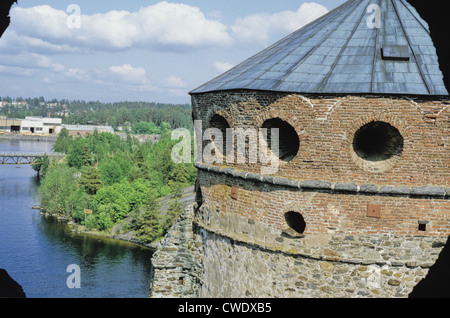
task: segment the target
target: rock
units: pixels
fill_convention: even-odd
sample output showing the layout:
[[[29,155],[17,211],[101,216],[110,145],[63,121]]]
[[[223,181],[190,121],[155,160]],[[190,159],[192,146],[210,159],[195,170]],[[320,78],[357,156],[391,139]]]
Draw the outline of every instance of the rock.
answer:
[[[399,286],[401,284],[400,281],[394,279],[390,279],[388,282],[389,285],[394,286]]]
[[[296,231],[289,227],[285,227],[283,228],[282,229],[282,234],[287,235],[289,237],[296,238],[300,238],[304,237],[304,235]]]
[[[2,269],[0,269],[0,298],[4,297],[5,298],[26,298],[26,296],[21,286],[14,280],[9,275],[6,270]]]
[[[328,262],[320,262],[319,264],[322,270],[329,272],[333,271],[334,267],[334,265],[332,263]]]

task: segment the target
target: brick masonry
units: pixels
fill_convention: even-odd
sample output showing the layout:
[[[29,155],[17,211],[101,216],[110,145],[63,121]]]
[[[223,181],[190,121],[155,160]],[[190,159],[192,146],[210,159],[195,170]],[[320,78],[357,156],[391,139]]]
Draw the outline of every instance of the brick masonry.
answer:
[[[224,116],[231,128],[260,128],[267,119],[280,118],[294,127],[300,139],[300,148],[295,158],[287,164],[282,164],[278,176],[291,177],[302,179],[327,180],[334,182],[374,183],[407,186],[423,186],[427,185],[448,186],[450,178],[449,135],[450,100],[425,100],[411,97],[373,96],[304,96],[295,94],[247,91],[235,91],[202,94],[193,96],[192,101],[194,119],[202,120],[203,129],[209,128],[209,119],[216,114]],[[359,162],[355,162],[352,147],[354,133],[365,124],[372,121],[384,121],[396,127],[404,137],[404,146],[400,160],[389,170],[379,174],[362,170]],[[259,172],[260,166],[234,163],[227,166],[240,167],[245,171]]]
[[[294,126],[300,140],[300,148],[294,159],[289,162],[281,162],[278,173],[272,176],[260,176],[261,164],[224,163],[213,171],[209,168],[199,170],[199,180],[203,197],[203,201],[224,211],[235,213],[282,227],[284,214],[290,208],[302,214],[307,224],[306,233],[322,233],[332,231],[346,233],[395,233],[403,235],[450,235],[449,203],[448,199],[450,174],[449,136],[450,124],[449,101],[444,99],[430,100],[401,96],[303,96],[295,94],[245,91],[235,91],[203,94],[192,96],[194,119],[202,119],[203,130],[209,127],[209,119],[217,113],[227,120],[231,128],[261,128],[265,120],[279,118]],[[384,162],[367,162],[368,165],[382,166],[382,172],[366,169],[364,160],[356,155],[353,149],[353,137],[358,129],[372,121],[383,121],[398,129],[404,140],[403,150],[400,156],[386,167]],[[368,204],[380,205],[382,217],[376,218],[367,217]],[[293,183],[294,187],[285,187],[272,183],[277,179]],[[427,231],[418,231],[418,221],[427,221]],[[239,192],[238,199],[232,199],[230,195],[232,187],[237,187]],[[317,184],[321,182],[323,186],[294,188],[302,183]],[[240,170],[247,178],[235,178]],[[248,180],[249,174],[262,182]],[[225,168],[234,168],[233,173],[225,172]]]
[[[197,290],[191,296],[218,297],[406,297],[425,276],[438,257],[450,234],[449,199],[450,162],[449,149],[450,113],[448,98],[427,98],[407,96],[377,96],[365,95],[319,96],[241,90],[192,95],[193,118],[201,121],[203,131],[210,127],[210,120],[215,115],[220,115],[230,128],[261,128],[266,120],[279,118],[293,127],[299,140],[299,149],[293,158],[282,162],[275,175],[261,174],[261,163],[218,162],[214,163],[197,162],[198,174],[197,207],[192,218],[193,238],[191,245],[196,247],[192,251],[201,261],[196,266]],[[361,127],[372,122],[384,122],[396,128],[401,135],[403,143],[400,153],[385,160],[373,161],[362,158],[354,151],[354,135]],[[292,229],[285,216],[287,212],[298,212],[304,221],[304,232],[292,234]]]

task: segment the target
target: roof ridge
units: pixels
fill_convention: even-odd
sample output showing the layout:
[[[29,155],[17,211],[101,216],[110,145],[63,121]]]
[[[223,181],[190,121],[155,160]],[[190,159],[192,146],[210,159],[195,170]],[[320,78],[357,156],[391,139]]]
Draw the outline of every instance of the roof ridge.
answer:
[[[321,90],[330,77],[333,71],[337,64],[337,62],[342,56],[342,52],[346,49],[348,44],[350,40],[354,35],[361,22],[364,17],[364,14],[362,14],[357,23],[356,23],[345,44],[341,49],[329,71],[318,86],[318,90]]]
[[[337,25],[329,32],[327,37],[321,40],[319,44],[315,46],[306,54],[299,61],[289,68],[288,72],[274,85],[273,84],[272,89],[276,89],[281,83],[283,79],[287,78],[297,67],[302,62],[308,57],[309,57],[312,52],[317,49],[319,45],[323,43],[326,39],[328,39],[331,35],[339,26],[339,24],[335,24]],[[344,20],[349,16],[351,12],[348,12]],[[353,1],[349,1],[345,3],[356,3],[356,1],[352,2]],[[339,17],[341,16],[340,14]]]
[[[289,43],[295,41],[296,37],[294,35],[300,32],[304,32],[310,28],[315,24],[321,24],[330,14],[334,14],[346,6],[351,4],[354,0],[348,0],[339,6],[306,25],[290,34],[289,34],[273,44],[269,46],[262,51],[252,56],[221,75],[212,80],[218,79],[227,74],[231,74],[233,70],[238,67],[243,66],[253,60],[256,60],[262,53],[266,53],[274,49],[283,43],[290,39]],[[230,82],[252,69],[256,65],[252,65],[244,70],[243,72],[237,74],[221,85],[225,85]],[[258,62],[260,63],[272,57],[269,55]],[[285,56],[287,56],[298,47],[296,45],[292,50],[288,52]],[[258,78],[254,78],[249,84],[248,82],[245,86],[249,85]],[[313,32],[314,35],[322,29]],[[208,82],[201,86],[201,87],[208,84]],[[258,76],[259,77],[266,73],[266,72]],[[305,39],[302,44],[307,40],[309,39]]]
[[[285,41],[289,38],[294,38],[291,42],[295,41],[294,35],[301,31],[305,31],[309,28],[314,24],[319,23],[317,24],[322,24],[323,20],[325,20],[326,16],[332,13],[336,13],[340,7],[350,4],[353,1],[349,0],[337,8],[333,10],[313,21],[309,23],[303,27],[295,31],[274,44],[274,45],[270,46],[262,52],[266,52],[277,45]],[[301,45],[305,43],[309,38],[306,38],[302,43],[297,46],[293,47],[286,55],[271,67],[272,69],[274,65],[279,65],[279,61],[290,55],[294,51]],[[267,73],[270,70],[268,69],[262,73],[250,82],[243,87],[247,87],[257,80],[263,75]],[[315,35],[324,28],[322,27],[313,33]],[[270,56],[265,57],[261,62],[272,57]],[[235,77],[235,78],[243,74],[241,73]],[[308,52],[305,57],[310,53]],[[245,71],[246,73],[250,68]]]
[[[410,39],[408,34],[406,31],[401,18],[400,17],[397,6],[394,0],[391,0],[395,13],[397,16],[401,27],[409,46],[411,50],[411,54],[412,54],[416,63],[422,80],[428,92],[428,94],[431,94],[431,90],[424,76],[421,63],[418,63],[415,53],[412,47]],[[396,1],[400,1],[402,0],[398,0]]]
[[[331,35],[339,26],[340,25],[336,24],[332,31],[329,32],[327,37],[321,40],[319,44],[315,46],[307,53],[296,63],[290,67],[286,74],[274,85],[273,84],[272,89],[276,89],[282,82],[285,78],[289,76],[306,58],[310,56],[312,52],[316,50],[319,46],[321,44],[327,40]],[[344,19],[345,20],[351,12],[349,12]],[[345,3],[349,3],[352,1],[348,1]]]
[[[429,34],[431,34],[431,32],[429,28],[429,26],[425,26],[422,22],[422,21],[426,23],[427,22],[422,19],[419,19],[416,14],[413,13],[410,8],[411,6],[407,1],[405,4],[404,0],[398,0],[402,2],[402,3],[408,10],[411,14],[422,26],[427,32]]]
[[[377,50],[376,48],[374,51],[372,63],[372,68],[370,85],[370,89],[371,93],[374,92],[374,79],[376,66]],[[375,43],[378,43],[379,41],[380,31],[379,33],[380,28],[376,28],[376,32]],[[381,1],[383,0],[378,0],[379,6],[381,6]]]

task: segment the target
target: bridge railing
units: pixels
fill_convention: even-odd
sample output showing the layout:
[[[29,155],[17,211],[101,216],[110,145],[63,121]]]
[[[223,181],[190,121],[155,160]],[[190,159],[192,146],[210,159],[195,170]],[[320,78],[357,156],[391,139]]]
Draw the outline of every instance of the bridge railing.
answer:
[[[46,156],[52,159],[61,159],[65,157],[65,153],[47,153],[37,152],[33,153],[29,152],[26,153],[22,152],[0,152],[0,164],[3,165],[7,164],[9,165],[13,165],[30,164],[34,163],[36,159],[45,157]]]
[[[23,156],[29,156],[40,157],[49,156],[54,157],[65,156],[65,154],[64,153],[60,153],[48,152],[50,153],[44,152],[45,153],[41,152],[0,152],[0,156],[11,156],[9,157],[16,156],[16,157]]]

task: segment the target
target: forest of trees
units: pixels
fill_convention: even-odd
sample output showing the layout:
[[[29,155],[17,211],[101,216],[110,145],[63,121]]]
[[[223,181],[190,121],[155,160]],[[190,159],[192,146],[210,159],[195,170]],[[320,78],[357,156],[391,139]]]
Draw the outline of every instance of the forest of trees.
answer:
[[[112,227],[127,218],[133,220],[128,223],[129,229],[134,231],[142,241],[148,243],[162,238],[181,211],[180,203],[176,199],[164,216],[160,214],[157,202],[158,198],[171,194],[179,196],[184,187],[194,184],[196,177],[196,170],[192,164],[175,164],[171,159],[171,150],[178,141],[171,140],[171,130],[165,130],[157,144],[150,141],[141,143],[129,135],[126,140],[109,133],[95,133],[84,137],[71,137],[64,128],[55,142],[54,151],[66,153],[66,158],[61,162],[50,162],[45,157],[41,163],[33,166],[42,177],[39,189],[41,207],[49,212],[63,215],[70,219],[91,229],[110,231]]]
[[[27,106],[9,104],[0,108],[0,115],[4,115],[12,118],[25,118],[25,116],[38,116],[62,118],[62,124],[75,124],[84,125],[88,124],[103,125],[109,125],[116,129],[121,126],[133,133],[158,133],[155,127],[161,127],[164,123],[173,129],[180,128],[192,129],[191,108],[190,104],[181,104],[183,105],[148,102],[130,102],[104,103],[97,101],[74,100],[70,101],[66,99],[59,100],[55,99],[49,100],[40,97],[38,98],[17,98],[13,101],[20,102],[26,102]],[[12,103],[13,99],[9,96],[0,98],[4,102]],[[154,127],[149,127],[145,125],[153,125]]]

